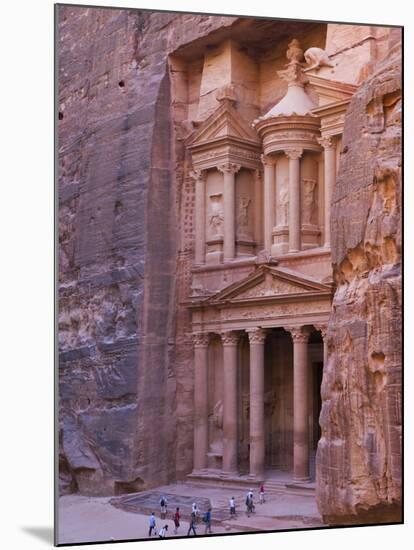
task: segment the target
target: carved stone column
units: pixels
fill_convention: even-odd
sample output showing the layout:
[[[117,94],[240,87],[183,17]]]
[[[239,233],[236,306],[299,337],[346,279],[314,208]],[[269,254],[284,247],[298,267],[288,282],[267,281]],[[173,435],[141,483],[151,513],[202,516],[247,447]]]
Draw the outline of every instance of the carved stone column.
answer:
[[[301,248],[301,235],[300,212],[301,207],[300,202],[300,161],[303,151],[302,149],[294,149],[290,150],[286,150],[285,153],[289,160],[289,252],[298,252]]]
[[[309,331],[301,327],[295,328],[289,327],[285,329],[292,334],[293,346],[293,369],[294,379],[293,383],[294,387],[293,394],[294,392],[294,424],[293,428],[294,432],[294,440],[293,459],[294,467],[293,476],[296,481],[309,481],[309,417],[308,394],[308,347]]]
[[[235,256],[235,175],[240,169],[240,165],[232,163],[225,163],[225,164],[218,166],[218,170],[223,173],[224,178],[223,183],[224,220],[224,244],[223,248],[224,254],[224,260],[232,260]]]
[[[195,472],[207,468],[208,436],[208,349],[209,339],[208,334],[200,333],[193,334],[194,352],[194,453],[193,466]]]
[[[238,449],[237,442],[237,428],[238,424],[237,407],[237,348],[239,337],[237,333],[231,331],[222,333],[224,382],[223,393],[223,472],[230,474],[237,474],[238,470],[238,458],[237,453]]]
[[[264,422],[264,350],[266,333],[262,328],[257,328],[246,331],[248,332],[250,348],[250,476],[262,477],[264,473],[265,451]]]
[[[324,218],[325,234],[324,245],[326,248],[330,248],[330,209],[332,192],[335,184],[336,174],[336,149],[334,139],[329,137],[323,137],[318,139],[319,144],[324,147],[324,185],[325,189],[324,198]]]
[[[262,154],[261,158],[264,168],[264,191],[263,195],[264,203],[264,247],[266,251],[271,252],[273,227],[275,220],[275,164],[274,160]]]
[[[190,175],[195,181],[195,264],[201,264],[205,263],[206,224],[206,216],[205,193],[205,184],[207,176],[207,170],[193,170]]]

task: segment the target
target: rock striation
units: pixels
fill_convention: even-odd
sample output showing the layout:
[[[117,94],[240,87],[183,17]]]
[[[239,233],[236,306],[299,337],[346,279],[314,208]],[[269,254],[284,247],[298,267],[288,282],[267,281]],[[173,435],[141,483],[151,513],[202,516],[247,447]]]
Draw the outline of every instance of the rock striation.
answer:
[[[317,452],[317,503],[325,522],[361,524],[401,520],[401,378],[402,374],[401,279],[401,70],[400,46],[396,46],[390,52],[388,59],[378,66],[374,74],[361,86],[352,99],[345,121],[340,166],[331,207],[332,258],[336,288],[328,330],[328,358],[322,384],[322,409],[320,419],[322,433]]]

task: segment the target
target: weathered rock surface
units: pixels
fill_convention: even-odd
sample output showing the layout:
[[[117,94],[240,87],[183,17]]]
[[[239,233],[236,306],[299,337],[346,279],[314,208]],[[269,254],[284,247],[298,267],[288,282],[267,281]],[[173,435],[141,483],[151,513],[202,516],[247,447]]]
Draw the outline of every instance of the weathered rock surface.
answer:
[[[398,46],[353,97],[346,119],[340,165],[331,211],[332,251],[336,288],[328,333],[328,364],[324,367],[321,420],[322,434],[317,453],[317,499],[319,510],[326,522],[334,524],[399,521],[401,517],[401,329],[401,185],[400,180],[401,158],[401,62]]]
[[[171,102],[167,56],[171,50],[234,22],[234,18],[58,6],[59,94],[59,354],[59,403],[61,490],[65,493],[77,488],[84,494],[110,494],[150,487],[174,479],[176,462],[175,381],[173,356],[175,281],[176,259],[176,211],[174,163],[171,158]]]

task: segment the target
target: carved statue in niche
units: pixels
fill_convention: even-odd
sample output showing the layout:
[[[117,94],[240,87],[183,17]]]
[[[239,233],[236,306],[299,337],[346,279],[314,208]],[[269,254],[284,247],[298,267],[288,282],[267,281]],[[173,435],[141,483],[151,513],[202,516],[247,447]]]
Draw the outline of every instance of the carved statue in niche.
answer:
[[[304,179],[303,182],[303,220],[302,220],[304,224],[311,224],[315,205],[315,196],[316,180],[310,179]]]
[[[239,202],[238,221],[240,228],[246,230],[248,226],[248,209],[251,202],[250,198],[246,196],[241,196]]]
[[[284,225],[282,226],[288,225],[288,219],[289,197],[289,191],[286,179],[284,180],[279,193],[279,221],[278,225]]]
[[[220,400],[215,403],[212,415],[210,417],[210,423],[211,442],[210,446],[211,452],[218,455],[222,455],[223,445],[223,402]]]
[[[303,59],[303,50],[300,45],[300,42],[296,39],[292,39],[290,43],[288,45],[288,49],[286,53],[287,60],[291,63],[297,63],[302,61]]]
[[[209,224],[212,236],[222,236],[223,232],[224,213],[222,205],[222,193],[210,195],[210,209],[208,219]]]
[[[304,57],[305,57],[306,62],[311,66],[306,69],[308,71],[312,69],[319,68],[323,66],[334,67],[330,60],[328,55],[324,49],[316,47],[311,47],[305,51]]]

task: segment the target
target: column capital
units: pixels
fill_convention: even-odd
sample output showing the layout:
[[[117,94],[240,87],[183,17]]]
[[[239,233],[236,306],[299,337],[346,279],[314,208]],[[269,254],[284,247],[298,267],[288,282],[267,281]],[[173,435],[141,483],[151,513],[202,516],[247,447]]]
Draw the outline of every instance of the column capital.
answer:
[[[284,152],[287,157],[291,160],[295,160],[300,159],[303,153],[303,149],[296,148],[294,149],[286,149]]]
[[[320,332],[323,340],[325,341],[327,334],[328,327],[324,324],[320,324],[322,325],[314,325],[315,329]]]
[[[329,136],[323,136],[319,138],[317,138],[318,143],[325,149],[334,149],[335,145],[334,140]]]
[[[237,332],[233,331],[225,331],[221,333],[221,337],[223,346],[226,346],[237,345],[239,340],[239,335]]]
[[[204,333],[198,332],[200,333],[194,333],[192,334],[193,342],[194,347],[208,347],[209,341],[209,335],[208,333]]]
[[[310,334],[310,330],[302,326],[303,327],[284,327],[284,329],[288,332],[290,332],[293,342],[298,342],[307,343],[309,339]]]
[[[264,166],[273,166],[276,162],[277,161],[273,158],[267,155],[263,154],[261,154],[261,161]]]
[[[263,329],[259,327],[256,328],[248,329],[246,331],[248,335],[249,341],[250,344],[263,343],[265,342],[266,335],[266,331]]]
[[[189,176],[192,179],[202,181],[206,181],[207,175],[207,170],[203,169],[195,169],[194,167],[194,169],[190,171]]]
[[[235,163],[227,162],[217,166],[217,169],[224,174],[227,173],[233,174],[237,173],[240,169],[241,165]]]

